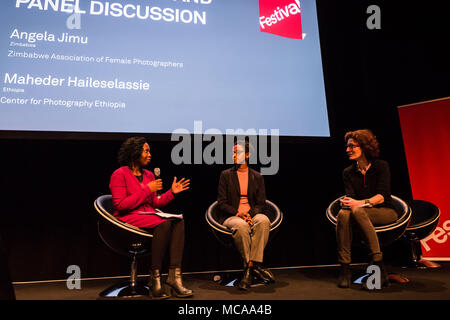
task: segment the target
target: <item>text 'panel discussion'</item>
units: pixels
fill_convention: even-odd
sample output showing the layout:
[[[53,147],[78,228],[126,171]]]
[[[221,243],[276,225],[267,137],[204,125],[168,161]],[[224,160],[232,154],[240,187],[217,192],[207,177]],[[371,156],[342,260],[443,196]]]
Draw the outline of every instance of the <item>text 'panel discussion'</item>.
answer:
[[[285,310],[294,312],[306,301],[356,301],[375,304],[415,300],[437,303],[450,300],[450,157],[450,51],[447,45],[450,23],[442,2],[309,0],[5,0],[0,2],[0,147],[1,151],[0,300],[13,307],[30,300],[48,301],[95,300],[95,305],[121,306],[122,310],[164,310],[168,319],[275,318]],[[315,312],[328,308],[312,305]]]

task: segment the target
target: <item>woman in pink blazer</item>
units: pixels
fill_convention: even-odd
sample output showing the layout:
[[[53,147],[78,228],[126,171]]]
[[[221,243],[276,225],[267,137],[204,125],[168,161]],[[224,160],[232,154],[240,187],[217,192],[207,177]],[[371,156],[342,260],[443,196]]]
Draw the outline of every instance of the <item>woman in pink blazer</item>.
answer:
[[[138,227],[152,229],[153,234],[152,247],[151,276],[150,284],[153,299],[164,299],[170,297],[165,292],[161,284],[160,271],[166,248],[170,247],[170,262],[169,273],[166,283],[177,297],[189,297],[193,295],[192,290],[185,288],[182,283],[181,270],[181,265],[184,246],[184,220],[163,218],[153,214],[147,214],[156,212],[155,208],[162,207],[174,199],[174,195],[188,189],[190,180],[182,179],[178,181],[175,176],[170,190],[158,197],[156,192],[162,189],[162,179],[155,180],[154,174],[144,168],[151,160],[150,148],[144,137],[133,137],[126,140],[120,148],[118,159],[121,166],[111,175],[110,186],[114,208],[114,215],[122,221]]]

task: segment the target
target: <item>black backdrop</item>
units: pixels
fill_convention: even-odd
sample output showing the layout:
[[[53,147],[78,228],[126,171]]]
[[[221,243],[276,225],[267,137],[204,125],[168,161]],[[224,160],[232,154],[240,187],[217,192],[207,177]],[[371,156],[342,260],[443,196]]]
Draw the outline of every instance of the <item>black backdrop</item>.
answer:
[[[390,162],[392,175],[392,193],[406,199],[412,198],[397,111],[399,105],[450,96],[450,92],[447,42],[449,29],[445,10],[432,1],[422,2],[419,6],[410,1],[338,1],[322,0],[317,2],[327,97],[332,137],[328,139],[283,139],[280,148],[280,169],[277,175],[265,177],[268,198],[278,204],[285,215],[285,220],[266,250],[265,265],[272,267],[326,264],[336,263],[334,231],[325,218],[325,209],[330,201],[342,194],[341,170],[347,165],[343,136],[346,131],[362,128],[371,128],[379,139],[382,149],[381,157]],[[125,135],[53,135],[0,133],[1,167],[0,210],[1,214],[0,233],[6,244],[8,261],[13,281],[60,279],[67,278],[66,269],[68,265],[80,265],[82,277],[126,275],[129,271],[129,261],[108,249],[99,239],[96,228],[96,213],[93,207],[94,200],[100,195],[109,193],[108,185],[110,175],[117,167],[116,154]],[[186,243],[183,267],[185,271],[199,271],[238,268],[242,265],[237,254],[233,249],[221,247],[204,220],[205,209],[215,200],[219,175],[226,165],[173,165],[170,160],[170,151],[175,144],[168,139],[150,139],[152,151],[152,167],[160,166],[167,189],[173,176],[192,178],[192,188],[178,197],[171,206],[172,210],[183,209],[186,222]],[[366,26],[367,6],[377,4],[381,9],[381,30],[368,30]],[[365,251],[355,252],[355,261],[365,261]],[[143,259],[139,269],[140,273],[147,273],[148,261]]]

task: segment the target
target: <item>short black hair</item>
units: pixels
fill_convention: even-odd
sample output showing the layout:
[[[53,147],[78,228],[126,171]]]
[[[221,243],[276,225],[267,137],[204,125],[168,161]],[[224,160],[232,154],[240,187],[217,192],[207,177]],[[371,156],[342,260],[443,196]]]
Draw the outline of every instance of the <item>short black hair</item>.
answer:
[[[143,151],[143,147],[147,140],[143,137],[132,137],[124,141],[121,146],[118,155],[118,161],[120,166],[131,166],[139,160],[141,156]]]
[[[253,154],[254,150],[254,148],[252,144],[247,140],[243,141],[244,140],[239,140],[235,142],[235,146],[238,145],[243,146],[245,151],[245,154],[249,154],[247,153]]]

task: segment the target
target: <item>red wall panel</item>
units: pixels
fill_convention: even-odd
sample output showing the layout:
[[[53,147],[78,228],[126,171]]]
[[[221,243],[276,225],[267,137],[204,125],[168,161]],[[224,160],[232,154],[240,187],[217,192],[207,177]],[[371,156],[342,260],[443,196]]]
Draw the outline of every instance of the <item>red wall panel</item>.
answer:
[[[416,200],[425,200],[433,203],[439,207],[441,211],[440,222],[434,233],[422,240],[423,257],[450,258],[450,98],[445,98],[403,106],[398,108],[407,162],[413,197]]]

